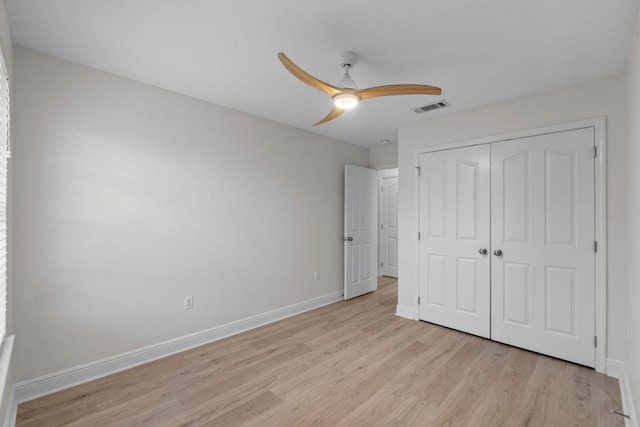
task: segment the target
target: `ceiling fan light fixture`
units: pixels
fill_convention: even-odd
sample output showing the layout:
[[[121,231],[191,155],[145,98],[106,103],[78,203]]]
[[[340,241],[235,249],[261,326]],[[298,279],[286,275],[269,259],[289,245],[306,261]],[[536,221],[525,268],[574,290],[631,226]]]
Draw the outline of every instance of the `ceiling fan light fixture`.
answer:
[[[337,87],[319,80],[299,67],[288,58],[283,52],[279,52],[277,56],[285,68],[295,77],[304,83],[316,89],[324,92],[333,99],[334,105],[328,115],[312,126],[320,125],[336,118],[342,114],[344,110],[356,107],[359,102],[368,99],[393,95],[441,95],[442,91],[439,87],[419,84],[401,84],[378,86],[359,90],[349,75],[349,69],[353,67],[357,61],[358,55],[353,52],[344,52],[342,56],[342,66],[345,72],[342,79]]]
[[[360,100],[358,96],[354,94],[348,93],[342,93],[337,95],[333,98],[335,107],[342,109],[351,109],[357,106]]]

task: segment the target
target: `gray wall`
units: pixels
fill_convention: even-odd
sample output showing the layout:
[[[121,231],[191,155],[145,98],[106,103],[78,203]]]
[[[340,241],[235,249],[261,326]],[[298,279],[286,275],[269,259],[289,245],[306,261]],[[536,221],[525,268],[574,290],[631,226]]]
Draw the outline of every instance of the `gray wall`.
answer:
[[[15,381],[23,381],[338,291],[343,284],[343,174],[345,162],[368,167],[369,150],[118,77],[18,47],[14,52],[15,91],[14,122],[14,250],[16,361]],[[194,310],[183,311],[183,297],[194,296]],[[320,271],[320,281],[314,281],[314,271]]]
[[[630,221],[628,233],[628,247],[629,271],[628,282],[629,286],[628,305],[628,325],[629,335],[627,339],[628,344],[627,361],[630,383],[636,411],[640,411],[640,270],[640,218],[640,79],[640,10],[637,16],[632,48],[627,73],[628,112],[629,134],[629,153],[628,158],[629,182],[626,196],[629,201],[629,212],[628,217]]]
[[[376,168],[382,166],[397,165],[398,161],[398,144],[387,144],[382,146],[371,148],[369,158],[371,168]]]
[[[399,305],[416,310],[418,290],[417,239],[418,226],[415,167],[417,150],[424,147],[468,140],[601,116],[607,117],[608,239],[608,311],[607,328],[608,334],[607,357],[622,361],[626,359],[627,299],[627,159],[628,154],[625,80],[623,75],[526,97],[474,110],[453,114],[400,128],[399,159],[399,219],[400,223],[399,248]]]

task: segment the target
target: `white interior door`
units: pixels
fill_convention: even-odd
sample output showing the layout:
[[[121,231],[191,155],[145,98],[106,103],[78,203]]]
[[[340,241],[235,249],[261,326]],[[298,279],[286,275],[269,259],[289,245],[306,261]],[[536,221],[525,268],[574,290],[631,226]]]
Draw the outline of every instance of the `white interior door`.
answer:
[[[375,170],[345,164],[345,263],[344,296],[346,300],[377,290],[377,226],[378,222],[377,213],[377,185],[378,177]]]
[[[490,146],[483,145],[423,154],[419,157],[420,175],[419,180],[420,240],[419,244],[420,270],[420,298],[419,315],[420,319],[488,338],[490,334],[490,217]]]
[[[493,252],[491,256],[492,286],[492,339],[592,367],[595,363],[594,338],[595,334],[594,209],[594,128],[586,128],[491,144],[491,191],[492,203],[491,238]]]
[[[397,212],[398,190],[398,169],[392,169],[379,172],[380,178],[379,211],[380,217],[379,244],[380,264],[379,271],[381,275],[398,278],[398,217]]]

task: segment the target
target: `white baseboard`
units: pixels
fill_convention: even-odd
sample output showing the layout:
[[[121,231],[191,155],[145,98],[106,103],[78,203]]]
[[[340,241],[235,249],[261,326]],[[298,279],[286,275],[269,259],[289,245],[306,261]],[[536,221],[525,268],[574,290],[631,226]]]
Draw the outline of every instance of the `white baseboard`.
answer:
[[[623,413],[629,415],[630,419],[625,419],[625,425],[629,427],[638,427],[638,422],[633,401],[628,375],[625,363],[614,359],[607,359],[606,364],[606,374],[611,377],[619,379]]]
[[[396,312],[395,314],[400,317],[406,318],[412,320],[417,320],[418,318],[417,311],[415,308],[407,306],[397,305],[396,308]]]
[[[305,301],[202,331],[96,361],[15,384],[13,388],[13,419],[15,423],[15,407],[20,403],[124,370],[227,337],[342,300],[343,296],[342,290],[330,294]]]

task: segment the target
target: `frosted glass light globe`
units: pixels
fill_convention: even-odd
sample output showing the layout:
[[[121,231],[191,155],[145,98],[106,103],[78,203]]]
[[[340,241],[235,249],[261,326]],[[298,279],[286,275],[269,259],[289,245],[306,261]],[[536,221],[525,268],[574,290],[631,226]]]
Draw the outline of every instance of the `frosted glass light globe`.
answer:
[[[336,95],[333,99],[334,99],[334,104],[337,108],[344,109],[350,109],[356,107],[360,99],[354,94],[343,93],[343,94]]]

